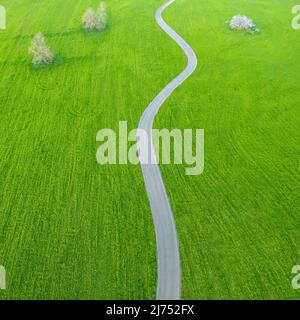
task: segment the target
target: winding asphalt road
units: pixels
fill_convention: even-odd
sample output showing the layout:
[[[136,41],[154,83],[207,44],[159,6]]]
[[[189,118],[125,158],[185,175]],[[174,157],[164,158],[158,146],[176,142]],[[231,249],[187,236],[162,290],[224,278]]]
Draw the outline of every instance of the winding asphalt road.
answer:
[[[157,290],[156,296],[157,300],[179,300],[181,296],[181,274],[178,238],[173,214],[159,166],[156,160],[156,156],[153,145],[152,134],[152,130],[154,119],[158,111],[167,98],[172,94],[174,90],[182,84],[193,72],[197,66],[197,58],[192,48],[163,20],[161,15],[166,8],[172,4],[176,0],[170,0],[156,11],[156,20],[159,25],[183,50],[188,58],[188,62],[186,68],[165,87],[155,98],[146,109],[141,117],[138,129],[142,129],[146,131],[151,140],[150,145],[150,153],[146,154],[145,150],[141,147],[139,156],[146,189],[150,204],[155,228],[156,238],[158,267]],[[141,160],[146,158],[151,157],[149,162]]]

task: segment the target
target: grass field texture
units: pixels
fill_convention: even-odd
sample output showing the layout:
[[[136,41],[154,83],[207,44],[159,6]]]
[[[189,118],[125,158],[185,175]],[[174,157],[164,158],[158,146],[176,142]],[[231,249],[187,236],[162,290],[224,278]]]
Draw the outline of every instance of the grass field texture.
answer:
[[[202,176],[190,177],[184,175],[184,166],[163,166],[164,176],[174,210],[180,240],[183,280],[183,298],[226,299],[271,299],[300,298],[299,292],[291,287],[292,267],[300,262],[299,178],[300,124],[299,97],[300,88],[299,39],[300,33],[291,28],[291,8],[295,5],[295,1],[267,1],[263,0],[249,1],[214,1],[180,0],[165,13],[165,18],[194,48],[199,60],[199,66],[195,74],[177,91],[160,111],[155,127],[178,128],[205,128],[205,170]],[[253,18],[261,32],[255,35],[231,31],[224,22],[239,12]]]
[[[103,128],[117,129],[119,120],[127,120],[130,129],[135,128],[143,111],[152,99],[185,65],[185,56],[172,40],[155,24],[154,12],[164,1],[107,0],[109,26],[103,33],[83,32],[80,26],[81,16],[88,6],[98,7],[99,1],[19,0],[1,0],[7,11],[7,30],[0,32],[0,265],[6,266],[8,290],[0,292],[0,298],[59,299],[155,299],[156,273],[155,238],[151,215],[139,166],[99,166],[96,162],[96,132]],[[198,54],[199,66],[195,73],[164,105],[155,124],[157,128],[205,128],[205,174],[197,177],[184,176],[184,166],[161,166],[174,211],[180,240],[183,282],[183,298],[191,299],[228,298],[299,298],[299,293],[291,288],[291,266],[300,263],[299,206],[299,88],[300,84],[299,33],[291,28],[291,7],[297,3],[289,0],[221,1],[177,0],[165,14],[166,21],[185,38]],[[44,68],[34,68],[26,51],[32,38],[39,31],[44,32],[47,42],[56,55],[55,64]],[[256,35],[230,31],[225,23],[237,12],[251,16],[262,31]]]
[[[170,52],[175,62],[181,51],[171,42],[163,47],[164,38],[154,20],[154,12],[160,2],[108,1],[109,27],[102,33],[87,33],[81,30],[81,16],[90,5],[97,6],[99,1],[64,1],[17,0],[1,2],[7,9],[7,30],[0,33],[1,142],[0,177],[0,262],[7,270],[7,290],[0,292],[2,298],[95,298],[100,299],[155,298],[156,272],[155,241],[151,215],[139,166],[99,166],[96,162],[96,132],[103,128],[117,129],[119,120],[127,120],[130,128],[135,128],[144,109],[154,95],[180,68],[175,66],[164,67]],[[44,32],[48,44],[57,56],[55,64],[49,67],[33,68],[27,50],[33,35],[40,31]],[[159,53],[154,47],[161,47]],[[162,72],[167,79],[161,79]]]

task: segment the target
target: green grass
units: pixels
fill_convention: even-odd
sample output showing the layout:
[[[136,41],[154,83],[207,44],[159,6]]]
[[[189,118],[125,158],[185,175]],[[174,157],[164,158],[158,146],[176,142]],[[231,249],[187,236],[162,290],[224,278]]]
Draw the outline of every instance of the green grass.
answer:
[[[158,1],[154,1],[150,4],[146,1],[107,1],[109,16],[109,27],[102,33],[86,33],[80,29],[81,17],[87,7],[98,5],[99,1],[64,1],[16,0],[1,2],[7,9],[7,31],[0,31],[0,115],[1,119],[0,166],[0,264],[6,266],[8,289],[0,292],[0,298],[93,298],[98,299],[155,298],[156,284],[155,236],[149,207],[139,166],[99,166],[96,162],[96,132],[104,127],[117,129],[119,120],[127,120],[130,129],[135,128],[144,109],[159,89],[167,83],[180,68],[177,63],[169,68],[164,66],[169,53],[175,58],[181,51],[171,42],[164,47],[161,42],[165,39],[153,17]],[[26,52],[32,37],[38,31],[44,32],[47,42],[58,58],[53,66],[42,68],[33,68]],[[161,47],[160,53],[154,47]],[[165,79],[160,79],[163,72]]]
[[[129,129],[135,128],[144,109],[156,94],[184,67],[186,60],[181,50],[155,23],[154,13],[164,0],[107,0],[110,26],[102,33],[85,33],[80,27],[81,16],[88,6],[97,7],[99,1],[19,0],[1,0],[7,10],[7,30],[0,32],[0,264],[6,266],[8,290],[0,292],[0,299],[143,299],[155,297],[156,275],[155,236],[149,207],[139,166],[99,166],[96,162],[96,132],[103,128],[117,129],[119,120],[128,120]],[[299,293],[291,288],[291,266],[300,263],[299,206],[299,112],[297,105],[300,82],[299,48],[299,32],[291,29],[291,8],[295,3],[289,0],[224,1],[177,0],[165,13],[165,18],[194,48],[199,59],[199,67],[193,76],[168,100],[159,113],[155,127],[178,128],[205,128],[205,173],[197,177],[184,176],[184,166],[163,166],[163,173],[174,210],[180,239],[184,298],[299,298]],[[44,32],[48,43],[57,56],[53,66],[34,69],[26,52],[31,39],[39,31]],[[239,12],[252,17],[262,31],[255,36],[230,31],[224,22]]]
[[[155,127],[178,128],[205,128],[205,170],[203,175],[195,177],[184,176],[184,166],[163,166],[163,172],[174,210],[180,239],[183,279],[183,297],[189,299],[199,298],[210,299],[237,299],[300,298],[300,292],[291,288],[292,266],[300,263],[299,170],[300,133],[299,128],[300,51],[299,32],[291,28],[291,9],[296,2],[287,0],[263,1],[215,1],[179,0],[165,14],[166,19],[190,44],[195,50],[199,60],[199,67],[195,73],[170,99],[160,111]],[[253,18],[261,30],[261,34],[251,35],[244,32],[232,32],[224,22],[239,12]]]

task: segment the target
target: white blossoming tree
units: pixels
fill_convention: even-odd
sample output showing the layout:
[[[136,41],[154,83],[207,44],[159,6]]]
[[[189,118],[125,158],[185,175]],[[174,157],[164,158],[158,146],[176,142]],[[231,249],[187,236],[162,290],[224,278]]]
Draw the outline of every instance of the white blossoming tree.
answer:
[[[107,18],[106,7],[104,3],[101,3],[96,13],[92,8],[87,9],[82,18],[83,26],[85,29],[92,30],[102,30],[106,27],[107,23]]]
[[[51,51],[47,46],[45,42],[45,38],[41,32],[38,32],[34,37],[28,50],[29,55],[33,56],[32,57],[32,63],[36,65],[46,64],[50,64],[52,63],[54,58],[54,54]]]
[[[104,2],[102,2],[99,7],[97,13],[96,17],[97,23],[97,30],[101,30],[105,28],[107,24],[107,17],[106,6]]]
[[[251,19],[246,16],[238,15],[235,16],[234,15],[229,23],[231,29],[236,30],[244,30],[259,31],[256,26]]]
[[[96,18],[94,10],[92,8],[88,8],[84,14],[82,18],[83,27],[86,29],[94,30],[96,25]]]

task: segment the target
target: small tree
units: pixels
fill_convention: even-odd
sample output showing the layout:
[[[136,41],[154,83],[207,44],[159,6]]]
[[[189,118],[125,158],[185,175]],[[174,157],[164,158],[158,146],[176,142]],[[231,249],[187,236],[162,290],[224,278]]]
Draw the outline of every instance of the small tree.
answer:
[[[252,19],[246,16],[238,15],[235,16],[234,15],[229,23],[231,29],[236,30],[249,30],[258,32],[259,31],[256,26],[253,22]]]
[[[92,30],[103,30],[106,26],[107,22],[107,18],[106,7],[104,3],[102,1],[96,13],[92,8],[87,9],[82,18],[83,26],[85,29]]]
[[[97,13],[96,17],[97,23],[97,27],[96,25],[97,30],[101,30],[105,28],[107,24],[107,17],[106,6],[104,2],[102,2],[99,7]]]
[[[85,29],[89,29],[91,30],[95,29],[96,25],[96,16],[94,10],[92,8],[88,8],[84,14],[82,18],[83,26]]]
[[[45,64],[49,64],[53,63],[54,55],[47,46],[45,42],[45,38],[41,32],[38,32],[34,37],[28,50],[29,55],[33,56],[32,57],[32,63],[36,65]]]

